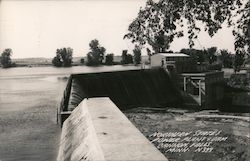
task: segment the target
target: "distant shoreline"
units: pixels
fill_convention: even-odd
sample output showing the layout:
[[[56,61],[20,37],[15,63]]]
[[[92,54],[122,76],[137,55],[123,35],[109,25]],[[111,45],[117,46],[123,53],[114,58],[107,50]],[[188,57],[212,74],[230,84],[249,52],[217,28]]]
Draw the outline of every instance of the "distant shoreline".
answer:
[[[52,60],[54,58],[47,58],[40,57],[36,58],[13,58],[12,61],[16,65],[12,67],[51,67],[49,66],[53,67]],[[87,64],[85,63],[81,63],[81,59],[84,59],[86,63],[87,59],[87,57],[73,57],[72,62],[72,66],[84,66]],[[120,65],[121,60],[122,60],[121,56],[114,56],[114,64],[112,65]],[[144,62],[148,60],[148,56],[142,56],[142,62]]]
[[[52,58],[45,58],[39,57],[37,58],[16,58],[12,59],[12,62],[15,63],[15,66],[12,67],[44,67],[53,66],[52,62]],[[84,57],[73,57],[73,61],[72,66],[76,66],[85,65],[80,62],[80,60]]]

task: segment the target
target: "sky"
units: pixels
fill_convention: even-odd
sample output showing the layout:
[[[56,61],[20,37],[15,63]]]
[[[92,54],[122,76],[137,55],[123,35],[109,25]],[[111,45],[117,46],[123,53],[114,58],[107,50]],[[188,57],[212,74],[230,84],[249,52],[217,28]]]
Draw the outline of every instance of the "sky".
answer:
[[[70,47],[74,50],[73,56],[85,56],[89,51],[89,42],[94,39],[98,39],[101,45],[106,48],[106,53],[113,53],[116,55],[121,55],[123,49],[127,49],[131,52],[134,46],[129,40],[124,40],[123,37],[128,31],[128,27],[129,25],[137,15],[139,8],[145,5],[146,0],[0,0],[0,53],[6,48],[11,48],[13,52],[12,58],[45,57],[49,58],[54,57],[57,48]],[[199,34],[199,38],[195,42],[194,48],[200,49],[215,46],[221,49],[227,49],[232,52],[234,51],[234,39],[230,29],[224,27],[212,39],[203,31]],[[188,48],[188,41],[187,36],[176,40],[171,44],[170,49],[177,52],[183,48]],[[145,50],[142,55],[146,55]]]

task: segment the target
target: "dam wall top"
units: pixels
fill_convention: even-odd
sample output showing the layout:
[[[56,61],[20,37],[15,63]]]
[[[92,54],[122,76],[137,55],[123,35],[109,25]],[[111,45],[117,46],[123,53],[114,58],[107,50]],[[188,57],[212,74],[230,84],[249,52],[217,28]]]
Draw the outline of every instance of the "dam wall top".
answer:
[[[78,161],[80,160],[103,161],[167,161],[166,157],[156,148],[145,137],[127,118],[109,98],[105,97],[98,98],[85,99],[74,109],[69,117],[64,121],[62,132],[60,146],[57,161]]]

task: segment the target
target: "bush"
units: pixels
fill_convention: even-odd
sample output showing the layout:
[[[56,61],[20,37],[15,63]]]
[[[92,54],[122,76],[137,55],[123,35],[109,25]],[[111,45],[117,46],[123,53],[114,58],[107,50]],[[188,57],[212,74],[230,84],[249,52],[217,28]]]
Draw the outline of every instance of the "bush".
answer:
[[[246,76],[248,75],[247,74],[232,74],[228,81],[228,85],[232,87],[240,88],[245,89],[250,89],[250,78]]]

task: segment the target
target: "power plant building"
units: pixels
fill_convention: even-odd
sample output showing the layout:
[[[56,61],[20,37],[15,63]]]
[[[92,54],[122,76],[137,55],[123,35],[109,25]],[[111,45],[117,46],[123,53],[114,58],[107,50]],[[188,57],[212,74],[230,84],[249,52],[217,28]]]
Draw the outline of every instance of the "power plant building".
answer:
[[[191,56],[181,53],[157,53],[159,54],[152,55],[151,58],[151,67],[163,67],[169,70],[169,71],[174,70],[178,73],[188,72],[192,72],[196,71],[196,62],[189,57]]]

